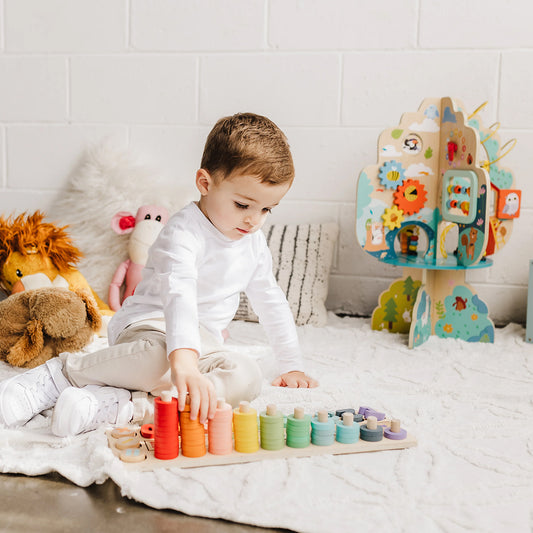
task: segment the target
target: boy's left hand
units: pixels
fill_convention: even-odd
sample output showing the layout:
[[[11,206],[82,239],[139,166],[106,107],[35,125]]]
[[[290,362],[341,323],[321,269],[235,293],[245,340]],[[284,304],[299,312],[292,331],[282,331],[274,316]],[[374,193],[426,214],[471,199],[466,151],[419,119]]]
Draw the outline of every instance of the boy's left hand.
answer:
[[[290,371],[292,372],[285,373],[280,376],[273,381],[271,385],[276,386],[294,388],[314,388],[319,385],[317,381],[312,378],[308,376],[303,372],[299,371]]]

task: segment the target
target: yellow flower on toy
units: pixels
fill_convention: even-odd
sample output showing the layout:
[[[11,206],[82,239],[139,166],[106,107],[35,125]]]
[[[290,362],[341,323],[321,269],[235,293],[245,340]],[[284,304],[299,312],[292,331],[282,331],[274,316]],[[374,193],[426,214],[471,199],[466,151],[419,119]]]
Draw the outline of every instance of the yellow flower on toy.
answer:
[[[478,315],[474,313],[474,314],[471,315],[471,319],[474,321],[478,319]]]
[[[403,211],[399,209],[395,204],[391,208],[387,208],[382,216],[383,221],[385,226],[392,230],[396,228],[400,228],[403,221],[404,220]]]
[[[452,325],[450,324],[446,324],[443,326],[443,330],[447,333],[452,333],[453,329]]]

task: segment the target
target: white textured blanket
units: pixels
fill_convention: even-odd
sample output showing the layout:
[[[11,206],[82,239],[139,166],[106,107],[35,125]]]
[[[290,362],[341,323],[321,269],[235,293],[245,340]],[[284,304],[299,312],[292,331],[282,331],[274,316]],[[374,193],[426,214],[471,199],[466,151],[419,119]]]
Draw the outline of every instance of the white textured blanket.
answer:
[[[406,450],[361,454],[273,460],[236,465],[190,469],[162,469],[152,472],[130,472],[108,449],[104,428],[76,438],[58,439],[49,433],[49,416],[38,416],[21,430],[0,429],[0,469],[5,472],[35,475],[56,471],[82,487],[111,477],[121,488],[124,495],[156,508],[170,508],[194,515],[224,519],[263,526],[288,528],[303,532],[348,531],[452,531],[531,532],[533,523],[533,346],[524,342],[524,328],[513,324],[497,331],[494,346],[433,338],[422,347],[409,351],[403,336],[371,331],[367,320],[330,316],[327,328],[302,327],[298,329],[311,374],[320,379],[321,387],[311,390],[292,390],[270,387],[273,364],[259,324],[236,322],[231,325],[231,340],[238,348],[259,359],[266,375],[261,397],[252,404],[262,411],[268,403],[275,403],[287,414],[300,404],[310,413],[320,408],[371,406],[401,420],[403,426],[416,435],[419,446]],[[0,363],[0,379],[17,371]]]

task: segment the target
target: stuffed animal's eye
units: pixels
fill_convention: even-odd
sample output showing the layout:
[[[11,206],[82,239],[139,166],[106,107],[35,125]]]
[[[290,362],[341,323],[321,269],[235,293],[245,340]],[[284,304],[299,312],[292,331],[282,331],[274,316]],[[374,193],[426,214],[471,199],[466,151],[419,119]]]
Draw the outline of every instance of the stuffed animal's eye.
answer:
[[[156,221],[161,222],[161,215],[159,215],[156,217]]]
[[[16,270],[16,274],[19,278],[23,277],[23,276],[22,272],[18,269]]]
[[[145,217],[145,220],[147,220],[151,219],[151,215],[149,214],[148,213]]]

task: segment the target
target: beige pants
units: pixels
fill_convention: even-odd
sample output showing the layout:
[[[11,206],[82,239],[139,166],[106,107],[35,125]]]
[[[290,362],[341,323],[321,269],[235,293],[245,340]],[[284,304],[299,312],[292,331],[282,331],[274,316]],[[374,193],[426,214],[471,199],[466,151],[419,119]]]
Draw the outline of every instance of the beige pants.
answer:
[[[165,333],[146,326],[133,326],[124,330],[119,336],[116,344],[102,350],[86,354],[60,354],[64,364],[63,372],[73,385],[79,387],[92,384],[116,387],[133,391],[132,398],[134,405],[134,421],[139,422],[149,420],[154,408],[148,395],[157,396],[164,390],[172,388],[169,364],[166,352],[166,344]],[[243,400],[251,401],[259,395],[261,389],[262,375],[258,364],[251,358],[236,352],[229,351],[206,330],[201,328],[201,338],[202,352],[199,358],[199,370],[214,383],[217,396],[223,398],[235,408]]]

